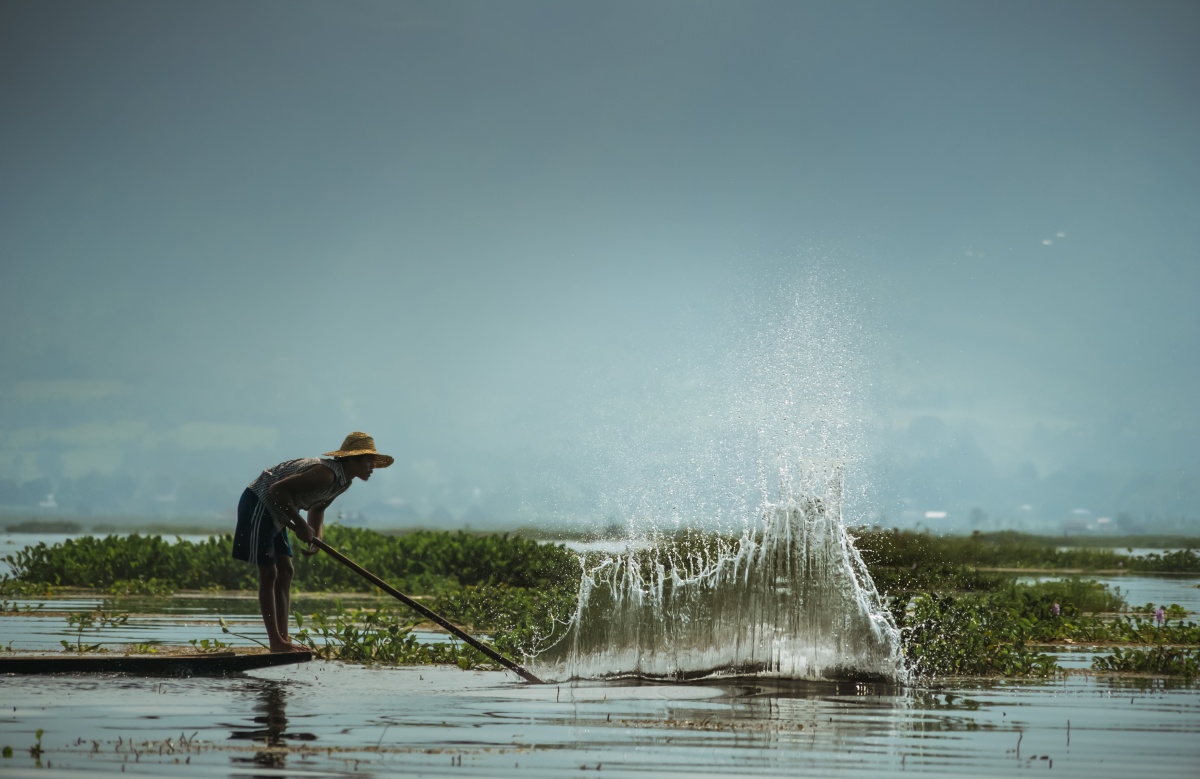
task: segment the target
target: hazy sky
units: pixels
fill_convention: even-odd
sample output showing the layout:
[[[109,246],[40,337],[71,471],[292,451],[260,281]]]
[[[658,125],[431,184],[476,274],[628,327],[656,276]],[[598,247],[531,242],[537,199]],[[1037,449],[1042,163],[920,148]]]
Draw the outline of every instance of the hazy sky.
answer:
[[[873,454],[864,483],[949,435],[1002,476],[1032,466],[1038,479],[1065,470],[1196,473],[1200,371],[1200,5],[1194,2],[321,2],[5,2],[0,7],[0,478],[127,476],[145,494],[207,494],[231,512],[240,488],[267,464],[335,448],[349,430],[368,430],[398,464],[353,494],[360,504],[513,508],[548,516],[618,515],[654,485],[655,466],[692,460],[693,450],[760,423],[729,411],[741,403],[764,337],[821,309],[835,313],[854,365],[840,374],[830,353],[782,371],[807,390],[824,385],[854,398],[855,446]],[[793,331],[778,343],[817,343]]]

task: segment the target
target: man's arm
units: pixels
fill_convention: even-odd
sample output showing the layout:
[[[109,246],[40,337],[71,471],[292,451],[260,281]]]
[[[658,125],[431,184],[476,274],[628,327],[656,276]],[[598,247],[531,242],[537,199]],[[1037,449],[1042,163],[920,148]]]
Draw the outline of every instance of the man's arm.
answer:
[[[300,473],[294,474],[278,481],[269,488],[267,495],[268,507],[276,512],[285,519],[288,525],[303,542],[310,542],[313,537],[313,532],[296,507],[294,496],[303,493],[323,489],[333,482],[334,474],[328,467],[316,465]]]
[[[323,525],[325,509],[332,503],[332,499],[315,504],[307,510],[307,524],[309,528],[313,533],[313,537],[318,539],[323,538]],[[303,554],[308,555],[314,554],[319,550],[314,546],[310,545],[308,548],[300,550]]]

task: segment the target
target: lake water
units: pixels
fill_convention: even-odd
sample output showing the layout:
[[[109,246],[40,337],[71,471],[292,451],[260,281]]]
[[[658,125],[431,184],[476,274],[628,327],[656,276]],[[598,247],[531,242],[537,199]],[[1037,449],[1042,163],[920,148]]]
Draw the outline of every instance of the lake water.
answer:
[[[458,775],[500,777],[615,776],[619,777],[878,776],[1022,776],[1034,771],[1069,777],[1195,777],[1200,753],[1200,699],[1194,689],[1147,680],[1130,683],[1074,675],[1051,683],[993,683],[901,689],[855,685],[780,683],[527,685],[504,673],[466,672],[445,668],[368,669],[336,663],[318,662],[222,678],[183,679],[77,676],[0,678],[0,743],[13,746],[15,755],[0,764],[3,776],[60,777],[132,774],[181,777]],[[40,760],[28,754],[42,728]]]
[[[0,776],[69,778],[123,774],[176,777],[463,776],[510,777],[780,777],[1023,776],[1033,772],[1091,779],[1137,775],[1197,777],[1200,770],[1200,686],[1165,681],[1069,673],[1044,682],[962,682],[904,687],[774,681],[731,681],[672,684],[579,682],[530,686],[503,672],[467,672],[445,667],[379,668],[315,661],[304,665],[255,671],[222,678],[173,679],[112,675],[0,676],[0,747],[12,746],[12,757],[0,759]],[[252,640],[221,634],[217,619],[222,616],[248,637],[262,634],[253,597],[202,596],[161,600],[157,613],[135,615],[124,625],[84,634],[83,642],[131,643],[216,638],[239,647]],[[0,644],[29,651],[57,650],[61,639],[74,639],[64,615],[113,605],[97,597],[22,599],[17,607],[42,606],[38,615],[7,612],[0,617]],[[1122,577],[1108,578],[1134,602],[1178,603],[1195,612],[1200,606],[1195,577]],[[1088,667],[1091,656],[1085,651],[1060,655],[1065,666]],[[427,630],[420,640],[445,641],[447,636]],[[42,754],[31,755],[40,728]]]

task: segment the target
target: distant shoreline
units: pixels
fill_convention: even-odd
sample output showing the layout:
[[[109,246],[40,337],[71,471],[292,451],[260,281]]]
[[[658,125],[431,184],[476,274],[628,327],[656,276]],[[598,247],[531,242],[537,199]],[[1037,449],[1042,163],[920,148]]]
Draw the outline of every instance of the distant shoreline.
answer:
[[[172,522],[108,519],[88,525],[75,520],[59,519],[11,521],[1,528],[7,534],[52,534],[85,535],[132,534],[170,536],[212,536],[232,533],[232,522],[199,520]],[[1180,549],[1200,549],[1200,537],[1165,534],[1113,535],[1097,536],[1070,536],[1012,533],[1014,537],[1023,538],[1049,546],[1122,550],[1135,548]],[[442,530],[465,532],[472,535],[514,535],[543,541],[560,542],[571,540],[596,540],[601,534],[527,527],[489,530],[464,530],[460,528],[436,528],[424,525],[406,527],[368,528],[383,535],[402,535],[413,532]],[[947,534],[946,538],[965,537],[969,534]]]

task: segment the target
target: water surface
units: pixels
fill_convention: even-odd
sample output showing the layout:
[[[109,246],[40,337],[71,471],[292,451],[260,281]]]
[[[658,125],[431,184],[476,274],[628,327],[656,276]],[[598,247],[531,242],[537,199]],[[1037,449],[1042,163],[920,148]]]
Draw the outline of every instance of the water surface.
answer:
[[[1193,777],[1200,754],[1200,698],[1192,688],[1145,680],[1133,682],[1073,676],[1050,683],[980,683],[904,689],[854,684],[757,682],[709,684],[582,683],[528,686],[508,674],[440,668],[368,669],[336,663],[316,662],[216,679],[168,679],[80,676],[0,678],[0,741],[16,750],[0,771],[11,776],[136,773],[162,776],[457,775],[504,777],[619,776],[1014,776],[1036,771],[1095,779],[1151,773],[1164,777]],[[40,761],[28,754],[38,729],[44,730]]]

